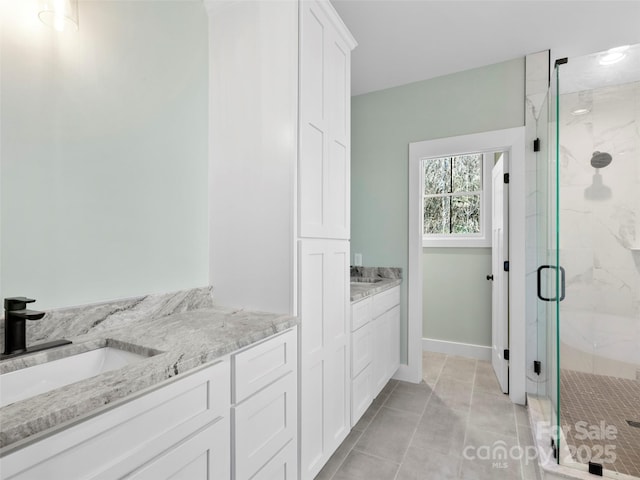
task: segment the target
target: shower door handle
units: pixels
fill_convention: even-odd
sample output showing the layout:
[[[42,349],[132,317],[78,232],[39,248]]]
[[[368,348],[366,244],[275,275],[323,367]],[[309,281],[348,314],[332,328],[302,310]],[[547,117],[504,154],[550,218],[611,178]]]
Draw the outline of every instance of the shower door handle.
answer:
[[[540,300],[547,301],[561,301],[565,300],[566,292],[565,271],[563,267],[557,267],[553,265],[541,265],[537,270],[537,295]],[[544,297],[542,294],[542,280],[541,282],[542,272],[545,269],[551,269],[555,270],[559,269],[560,275],[560,297],[559,299],[555,297],[551,298]]]

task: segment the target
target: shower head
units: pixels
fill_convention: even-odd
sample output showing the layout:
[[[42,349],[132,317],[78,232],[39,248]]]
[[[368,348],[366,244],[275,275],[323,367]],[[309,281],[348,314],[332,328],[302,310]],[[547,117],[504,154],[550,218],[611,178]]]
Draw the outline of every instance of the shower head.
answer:
[[[592,156],[591,161],[591,166],[597,169],[603,168],[609,165],[612,161],[612,157],[609,153],[603,152],[595,151]]]

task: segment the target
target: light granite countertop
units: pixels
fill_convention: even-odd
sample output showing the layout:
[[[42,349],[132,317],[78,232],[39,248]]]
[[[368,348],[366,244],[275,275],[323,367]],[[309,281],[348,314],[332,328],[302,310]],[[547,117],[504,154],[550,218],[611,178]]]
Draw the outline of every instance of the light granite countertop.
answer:
[[[206,308],[170,314],[160,318],[137,318],[127,323],[74,336],[66,336],[74,345],[0,361],[0,374],[55,359],[109,345],[134,352],[153,356],[122,368],[32,397],[0,408],[0,457],[38,437],[52,433],[106,408],[126,402],[132,395],[256,342],[297,325],[297,319],[291,316],[214,306]]]
[[[350,299],[352,303],[359,301],[367,297],[384,291],[401,284],[402,279],[398,278],[382,278],[379,282],[371,284],[372,283],[364,283],[352,282],[350,288]]]

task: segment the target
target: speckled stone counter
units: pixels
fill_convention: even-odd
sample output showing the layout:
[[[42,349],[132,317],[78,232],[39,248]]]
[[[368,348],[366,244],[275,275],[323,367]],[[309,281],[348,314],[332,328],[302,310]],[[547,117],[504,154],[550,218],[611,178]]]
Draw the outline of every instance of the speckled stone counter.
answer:
[[[67,338],[73,341],[72,345],[0,362],[0,372],[5,372],[63,357],[71,353],[79,353],[108,345],[151,356],[136,363],[45,393],[0,408],[0,455],[5,454],[33,438],[62,428],[104,408],[105,405],[113,405],[125,402],[131,395],[277,333],[292,327],[298,323],[295,317],[214,306],[157,317],[135,318],[125,323],[117,322],[109,328],[91,329],[86,333]]]
[[[352,303],[356,302],[370,296],[387,290],[401,284],[402,280],[401,269],[394,267],[351,267],[351,273],[352,279],[375,279],[380,281],[373,283],[366,283],[352,282],[350,288],[350,299]]]

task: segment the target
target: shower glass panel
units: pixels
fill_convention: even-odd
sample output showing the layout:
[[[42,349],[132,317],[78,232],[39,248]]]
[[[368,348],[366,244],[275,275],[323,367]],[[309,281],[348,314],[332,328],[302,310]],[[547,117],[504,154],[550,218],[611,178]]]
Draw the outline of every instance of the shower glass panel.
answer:
[[[536,162],[536,205],[537,241],[536,262],[538,266],[537,279],[537,357],[540,361],[541,369],[537,381],[537,395],[545,426],[539,425],[536,434],[547,444],[557,445],[558,441],[557,350],[557,312],[556,277],[557,255],[556,194],[556,144],[555,140],[557,124],[555,120],[556,112],[556,89],[554,79],[541,107],[536,122],[537,136],[540,141],[540,149],[537,153]],[[551,455],[551,449],[544,454]]]
[[[558,136],[557,172],[558,214],[556,226],[559,233],[558,262],[566,271],[566,297],[558,306],[555,318],[559,326],[558,351],[552,352],[553,328],[549,328],[547,351],[557,354],[559,386],[558,411],[561,429],[559,463],[581,470],[602,468],[605,476],[620,478],[621,474],[640,478],[640,325],[640,44],[586,56],[569,59],[557,68],[559,91],[556,101]],[[552,312],[547,311],[549,326],[553,323]],[[556,393],[550,384],[550,399]]]

